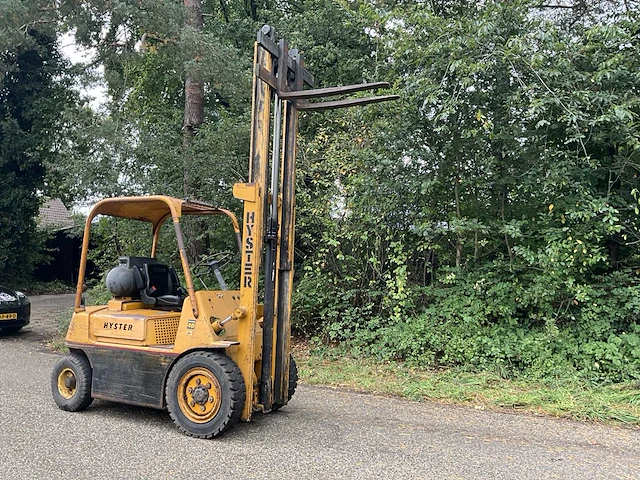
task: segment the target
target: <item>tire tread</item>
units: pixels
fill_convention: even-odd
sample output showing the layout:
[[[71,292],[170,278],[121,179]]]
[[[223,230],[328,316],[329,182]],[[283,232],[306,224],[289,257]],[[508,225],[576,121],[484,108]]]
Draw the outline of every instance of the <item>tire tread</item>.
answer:
[[[58,407],[63,410],[73,412],[84,410],[94,401],[91,395],[92,371],[89,361],[85,355],[80,353],[72,352],[61,357],[56,363],[52,372],[51,385],[53,397]],[[76,376],[77,388],[76,394],[69,400],[59,395],[57,381],[59,373],[65,367],[71,368]]]
[[[212,438],[218,435],[228,427],[232,425],[238,421],[242,412],[244,406],[246,395],[246,389],[242,374],[239,368],[233,360],[225,354],[220,352],[206,351],[198,351],[189,354],[179,360],[172,368],[169,374],[165,391],[165,399],[170,416],[173,421],[181,432],[189,436],[197,438],[208,439]],[[213,431],[205,433],[199,433],[190,431],[182,425],[181,420],[178,414],[180,408],[176,405],[177,412],[171,406],[173,402],[171,396],[175,393],[171,391],[170,386],[177,385],[181,362],[191,361],[199,357],[206,363],[210,361],[216,363],[222,370],[229,384],[230,398],[230,408],[226,415]],[[224,388],[221,384],[222,389],[224,395]]]
[[[298,377],[298,372],[297,365],[292,355],[290,357],[289,377],[288,392],[288,400],[289,402],[295,393],[297,387]],[[285,405],[277,403],[272,406],[272,411],[277,411]]]

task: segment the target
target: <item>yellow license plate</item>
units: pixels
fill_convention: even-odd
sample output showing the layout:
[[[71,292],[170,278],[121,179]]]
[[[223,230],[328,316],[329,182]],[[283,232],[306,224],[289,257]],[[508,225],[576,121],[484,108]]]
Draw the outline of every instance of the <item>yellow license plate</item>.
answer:
[[[5,314],[0,314],[0,320],[6,320],[17,319],[17,313],[9,313]]]

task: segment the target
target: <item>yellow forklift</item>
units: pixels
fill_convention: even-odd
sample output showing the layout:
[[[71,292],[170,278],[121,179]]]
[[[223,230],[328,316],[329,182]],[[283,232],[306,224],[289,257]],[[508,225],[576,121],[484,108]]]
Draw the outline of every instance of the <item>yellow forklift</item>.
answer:
[[[294,252],[295,162],[298,111],[316,111],[398,99],[395,95],[316,102],[306,100],[389,86],[382,82],[313,90],[313,78],[303,65],[303,57],[283,40],[276,42],[273,28],[265,25],[258,33],[254,54],[251,149],[248,182],[234,184],[233,196],[243,201],[242,228],[232,212],[200,202],[163,196],[109,198],[96,203],[86,219],[74,311],[66,337],[69,353],[59,359],[52,372],[51,384],[54,401],[62,410],[79,411],[88,407],[94,398],[167,410],[181,431],[194,437],[213,438],[237,420],[250,421],[253,412],[271,412],[287,404],[296,389],[297,369],[290,355],[290,318]],[[150,223],[153,243],[148,257],[125,256],[108,274],[105,280],[113,298],[104,306],[84,306],[83,290],[92,221],[99,214]],[[219,290],[195,290],[179,219],[186,215],[223,215],[232,223],[241,256],[239,290],[228,290],[214,261],[211,266],[221,285]],[[173,223],[185,286],[174,269],[156,260],[160,231],[167,220]],[[259,304],[259,293],[265,300]]]

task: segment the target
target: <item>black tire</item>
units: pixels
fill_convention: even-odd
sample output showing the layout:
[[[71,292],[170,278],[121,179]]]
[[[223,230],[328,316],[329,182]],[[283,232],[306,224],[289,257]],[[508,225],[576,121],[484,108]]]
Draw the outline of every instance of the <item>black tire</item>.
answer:
[[[296,391],[298,379],[298,371],[296,363],[292,355],[290,357],[289,372],[288,400],[290,401]],[[284,406],[284,404],[274,403],[272,407],[272,411],[278,410]]]
[[[17,327],[6,327],[2,328],[2,333],[5,334],[15,334],[19,332],[23,327],[24,326],[19,326]]]
[[[88,360],[83,354],[77,353],[70,353],[61,357],[56,363],[53,369],[51,380],[51,387],[54,400],[60,409],[74,412],[86,409],[92,402],[91,392],[92,372],[90,364]]]
[[[245,403],[246,389],[241,371],[234,361],[225,354],[218,352],[199,351],[189,354],[178,360],[171,370],[166,384],[165,395],[167,408],[173,421],[183,433],[196,438],[213,438],[238,421]]]

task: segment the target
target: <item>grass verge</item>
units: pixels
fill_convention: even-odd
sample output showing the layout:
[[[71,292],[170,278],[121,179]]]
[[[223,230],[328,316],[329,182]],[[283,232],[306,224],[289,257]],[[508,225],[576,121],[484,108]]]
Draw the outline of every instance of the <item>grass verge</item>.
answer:
[[[56,333],[52,339],[48,342],[49,348],[55,351],[63,353],[67,353],[68,349],[65,345],[65,338],[68,328],[73,312],[73,308],[72,308],[59,312],[56,316],[56,322],[57,328]]]
[[[75,287],[57,280],[49,282],[30,281],[27,285],[22,287],[22,289],[28,296],[37,295],[49,295],[71,293],[75,293]]]
[[[378,394],[398,396],[415,400],[426,400],[440,403],[470,406],[480,409],[505,410],[601,422],[610,424],[640,427],[640,386],[639,382],[600,386],[590,386],[576,379],[538,380],[506,380],[493,373],[471,373],[453,369],[439,370],[416,369],[399,363],[382,363],[367,359],[345,356],[325,347],[318,353],[305,344],[296,344],[294,351],[301,381],[306,384],[331,386]]]

